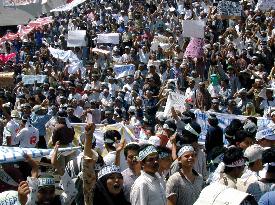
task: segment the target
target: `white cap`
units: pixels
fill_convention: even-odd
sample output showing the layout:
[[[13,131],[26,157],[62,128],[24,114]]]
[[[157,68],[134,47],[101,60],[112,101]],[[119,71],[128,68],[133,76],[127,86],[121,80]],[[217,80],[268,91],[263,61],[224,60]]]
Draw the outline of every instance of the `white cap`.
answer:
[[[269,128],[264,128],[266,129],[263,129],[257,132],[256,137],[256,139],[257,141],[263,139],[271,140],[275,140],[275,134],[273,129]]]
[[[250,195],[232,188],[229,188],[226,186],[216,182],[206,187],[202,190],[198,199],[194,204],[195,205],[222,205],[226,204],[233,205],[241,204],[246,197]]]
[[[154,145],[156,147],[160,146],[160,138],[156,136],[151,136],[148,141],[148,143]]]
[[[264,148],[257,144],[255,144],[250,146],[245,150],[244,155],[244,157],[248,158],[249,162],[249,163],[254,162],[259,159],[262,159],[262,154],[264,150]]]

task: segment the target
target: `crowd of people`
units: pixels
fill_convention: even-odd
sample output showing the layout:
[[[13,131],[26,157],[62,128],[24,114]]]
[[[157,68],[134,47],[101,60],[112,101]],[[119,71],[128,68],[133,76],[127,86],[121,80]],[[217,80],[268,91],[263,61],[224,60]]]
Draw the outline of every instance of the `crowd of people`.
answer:
[[[36,29],[21,38],[5,42],[0,45],[0,52],[4,54],[16,53],[16,57],[5,62],[0,60],[0,72],[14,72],[12,87],[0,86],[0,142],[2,146],[26,148],[53,149],[53,154],[39,159],[24,154],[25,160],[13,163],[1,163],[0,174],[0,204],[67,205],[73,204],[80,205],[175,205],[246,204],[275,205],[275,100],[274,96],[275,82],[275,10],[261,10],[257,5],[257,0],[241,0],[242,16],[226,18],[219,15],[217,7],[218,1],[206,0],[157,0],[145,1],[123,0],[109,1],[87,0],[71,10],[44,14],[40,17],[52,16],[53,22]],[[182,23],[188,20],[202,20],[205,24],[204,38],[184,37]],[[64,62],[51,54],[49,48],[72,51],[82,62],[80,67],[74,73],[69,69],[71,62]],[[137,130],[134,140],[130,141],[116,129],[109,129],[103,133],[103,140],[98,137],[98,125],[105,126],[122,124]],[[68,31],[86,30],[86,40],[87,46],[71,48],[67,46]],[[168,114],[164,114],[168,97],[173,92],[184,96],[183,112],[172,106]],[[97,34],[119,33],[120,44],[97,43]],[[130,65],[135,67],[134,73],[118,78],[113,69],[115,65]],[[25,84],[23,78],[27,75],[47,75],[43,83]],[[207,126],[206,133],[198,122],[195,110],[207,113]],[[74,123],[86,123],[85,128],[75,143]],[[230,116],[230,122],[225,128],[220,126],[218,115]],[[59,148],[69,147],[73,145],[80,146],[79,150],[60,154]],[[194,58],[186,52],[191,46],[201,54]],[[269,123],[264,125],[259,123],[259,119],[265,119]],[[100,140],[104,143],[104,148],[99,148]],[[165,47],[159,40],[165,39]]]

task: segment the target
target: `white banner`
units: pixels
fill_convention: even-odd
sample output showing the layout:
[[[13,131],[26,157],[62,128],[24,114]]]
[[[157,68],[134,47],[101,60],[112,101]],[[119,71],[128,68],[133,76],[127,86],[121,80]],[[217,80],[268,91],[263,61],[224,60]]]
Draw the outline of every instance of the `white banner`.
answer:
[[[22,78],[22,80],[25,85],[28,84],[34,84],[35,82],[36,81],[41,84],[44,83],[47,76],[48,75],[23,75]]]
[[[46,149],[28,148],[10,147],[4,146],[0,146],[0,164],[5,163],[10,163],[14,162],[21,161],[25,160],[24,155],[24,154],[28,154],[29,155],[33,158],[38,158],[46,156],[51,155],[53,149]],[[73,150],[80,149],[80,147],[70,147],[66,148],[59,148],[59,151],[62,152],[72,151]]]
[[[219,126],[223,129],[224,129],[230,124],[233,119],[238,119],[242,121],[244,121],[247,117],[248,116],[239,115],[227,114],[212,112],[210,112],[216,115],[219,121]],[[203,141],[205,140],[205,136],[207,132],[208,124],[208,116],[209,112],[203,112],[200,110],[195,110],[194,113],[195,113],[197,122],[200,124],[202,130],[200,140]],[[270,120],[266,118],[262,117],[257,117],[257,124],[258,128],[266,127],[270,122]]]
[[[63,5],[51,10],[50,12],[54,12],[67,11],[72,10],[73,8],[86,1],[87,0],[74,0],[68,4]]]
[[[87,45],[86,38],[86,30],[75,30],[73,31],[68,31],[68,35],[67,46],[70,47],[83,47]]]
[[[116,78],[121,78],[125,77],[129,75],[134,75],[135,71],[135,65],[131,64],[126,64],[128,65],[114,65],[113,69],[116,75]]]
[[[75,61],[79,61],[79,60],[76,54],[73,53],[73,51],[69,50],[66,51],[50,47],[48,48],[49,50],[51,55],[55,58],[62,60],[63,62],[67,62],[69,60],[71,62]]]
[[[204,38],[204,33],[205,21],[201,20],[183,20],[182,24],[183,26],[183,37],[189,37],[200,38]]]
[[[97,37],[97,43],[104,43],[115,44],[119,44],[120,38],[120,34],[118,33],[110,33],[106,34],[98,34]]]
[[[269,10],[275,9],[275,0],[259,0],[256,6],[256,10],[268,11]]]
[[[96,137],[96,147],[100,149],[103,149],[104,147],[104,137],[103,139],[104,133],[108,130],[116,130],[119,132],[120,132],[122,138],[126,138],[125,139],[127,143],[135,141],[138,141],[135,137],[133,133],[125,126],[121,123],[116,123],[118,124],[108,125],[106,126],[102,124],[96,124],[96,128],[94,134],[95,139]],[[75,137],[74,144],[76,144],[78,145],[80,138],[81,134],[84,133],[84,128],[87,123],[71,123],[71,124],[74,128],[75,133]]]
[[[178,93],[172,92],[170,92],[168,96],[168,97],[165,108],[164,112],[164,116],[171,116],[171,109],[173,106],[175,110],[178,111],[183,112],[185,108],[184,104],[185,100],[185,96]]]

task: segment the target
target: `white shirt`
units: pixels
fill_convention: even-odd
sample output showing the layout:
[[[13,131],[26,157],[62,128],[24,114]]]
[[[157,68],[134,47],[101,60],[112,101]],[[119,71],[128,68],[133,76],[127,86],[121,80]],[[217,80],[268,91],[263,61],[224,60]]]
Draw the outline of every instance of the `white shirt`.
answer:
[[[270,113],[271,107],[275,107],[275,98],[272,99],[274,100],[268,100],[266,99],[262,100],[261,104],[260,102],[260,109],[263,109],[264,111],[264,117],[266,117],[268,113],[269,115]]]
[[[165,183],[162,178],[161,178],[156,175],[154,177],[142,171],[141,170],[141,175],[137,178],[131,189],[130,197],[130,201],[132,205],[166,205],[166,202]]]
[[[15,145],[16,143],[14,141],[15,138],[17,133],[19,130],[19,124],[12,119],[12,120],[8,122],[6,126],[4,127],[3,136],[3,145],[7,145],[7,137],[11,137],[11,145]]]
[[[39,140],[39,130],[32,126],[26,126],[26,127],[19,131],[19,132],[16,136],[14,141],[16,145],[17,144],[20,144],[19,147],[28,148],[35,148],[37,143]]]

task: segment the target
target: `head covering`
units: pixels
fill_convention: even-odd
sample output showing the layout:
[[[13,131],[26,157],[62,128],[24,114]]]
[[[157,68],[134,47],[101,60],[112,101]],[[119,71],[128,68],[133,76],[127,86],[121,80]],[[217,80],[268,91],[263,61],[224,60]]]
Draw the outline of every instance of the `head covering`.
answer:
[[[226,186],[216,182],[216,183],[211,184],[203,189],[200,194],[199,198],[197,200],[194,204],[195,205],[212,205],[237,204],[235,205],[240,204],[250,195],[244,192],[239,191],[236,189],[230,188]]]
[[[155,136],[151,136],[148,141],[148,143],[154,145],[156,147],[160,146],[160,141],[161,141],[159,137]]]
[[[178,152],[178,156],[177,154],[178,158],[180,157],[187,152],[191,152],[189,151],[194,152],[194,148],[190,145],[184,145]]]
[[[166,120],[163,126],[164,129],[168,129],[173,132],[175,132],[177,128],[175,123],[174,122],[170,120]]]
[[[244,158],[245,157],[248,159],[249,163],[255,162],[256,160],[261,159],[262,159],[262,154],[264,150],[260,145],[256,144],[250,146],[245,150],[244,154]]]
[[[257,125],[253,122],[250,120],[249,120],[244,124],[243,128],[244,130],[250,133],[255,133],[257,130]]]
[[[18,192],[16,191],[5,191],[1,193],[0,194],[0,204],[11,205],[13,205],[19,203],[18,198]]]
[[[99,179],[106,175],[114,173],[120,173],[118,174],[122,173],[120,171],[120,167],[113,164],[111,165],[109,165],[104,167],[99,171],[98,175],[98,179]]]
[[[49,175],[44,175],[46,176],[42,176],[38,178],[38,190],[42,189],[43,188],[55,188],[55,180],[53,176]]]
[[[20,116],[17,110],[13,110],[12,112],[11,110],[11,118],[20,118]]]
[[[144,148],[144,149],[139,152],[139,159],[140,161],[144,160],[147,156],[154,153],[158,153],[155,147],[155,146],[150,145]]]
[[[275,135],[274,131],[270,128],[265,128],[267,129],[263,129],[257,132],[256,135],[256,140],[266,139],[271,140],[275,140]]]

